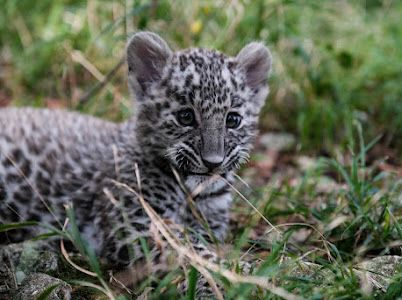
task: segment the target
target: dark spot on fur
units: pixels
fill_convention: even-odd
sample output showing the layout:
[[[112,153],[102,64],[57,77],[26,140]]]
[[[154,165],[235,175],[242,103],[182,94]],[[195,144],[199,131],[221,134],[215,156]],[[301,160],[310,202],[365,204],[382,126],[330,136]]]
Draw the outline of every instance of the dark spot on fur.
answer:
[[[151,195],[149,191],[145,190],[142,190],[142,193],[144,197],[146,200],[149,199],[150,199]]]
[[[30,152],[31,153],[35,155],[40,155],[42,152],[42,148],[39,144],[34,141],[30,139],[27,140],[27,145]]]
[[[6,199],[7,197],[7,192],[6,192],[4,184],[0,181],[0,202]]]
[[[152,207],[158,215],[163,216],[163,215],[165,212],[165,211],[162,207],[154,205],[152,205]]]
[[[188,76],[187,74],[185,81],[185,85],[186,87],[190,87],[191,84],[193,80],[193,74],[189,74]]]
[[[2,165],[7,168],[11,167],[12,166],[13,166],[12,160],[11,160],[7,157],[2,161]]]
[[[22,204],[27,204],[29,199],[22,193],[18,191],[13,194],[12,199]]]
[[[26,219],[33,221],[41,221],[41,217],[37,214],[32,212],[33,213],[30,213],[28,218]]]
[[[174,203],[167,203],[165,204],[166,210],[174,211],[175,209],[174,205],[172,204]]]
[[[166,198],[167,197],[159,193],[155,192],[153,194],[155,198],[159,199],[160,200],[165,200]]]
[[[127,245],[122,245],[119,250],[117,255],[120,261],[124,262],[128,262],[130,258],[129,254],[129,250]]]
[[[25,177],[29,177],[31,174],[31,165],[29,161],[27,160],[25,160],[20,167],[20,170]]]
[[[60,168],[62,173],[68,173],[72,171],[73,169],[73,168],[69,163],[65,162],[62,163]]]
[[[46,185],[51,185],[51,181],[50,180],[46,174],[46,172],[44,172],[38,171],[38,172],[36,176],[36,182],[39,183]]]
[[[22,182],[23,178],[19,175],[14,173],[9,173],[8,175],[7,173],[5,180],[6,178],[6,182],[10,184],[13,183],[18,183]]]
[[[49,196],[50,194],[50,190],[51,186],[43,182],[38,182],[37,185],[38,193],[42,196]]]
[[[21,150],[19,149],[14,149],[11,154],[11,157],[10,158],[12,159],[14,163],[19,163],[23,157],[23,154]]]
[[[133,227],[134,228],[138,231],[140,232],[143,231],[147,231],[149,229],[148,226],[141,223],[136,222],[132,222],[131,224]]]
[[[145,216],[144,215],[144,211],[142,209],[138,209],[134,212],[134,216],[141,217]]]

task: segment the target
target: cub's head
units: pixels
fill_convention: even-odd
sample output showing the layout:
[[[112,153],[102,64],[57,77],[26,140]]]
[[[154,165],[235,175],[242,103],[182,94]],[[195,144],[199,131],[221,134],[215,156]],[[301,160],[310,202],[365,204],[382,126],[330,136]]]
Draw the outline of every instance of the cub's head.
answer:
[[[271,56],[269,51],[262,43],[254,42],[247,45],[234,57],[229,57],[217,51],[197,48],[173,52],[164,40],[154,33],[141,32],[134,35],[129,42],[127,47],[128,77],[129,85],[136,99],[136,132],[138,140],[145,149],[149,149],[168,159],[170,163],[184,175],[207,175],[213,173],[223,174],[237,167],[248,158],[248,154],[257,129],[258,115],[268,93],[267,77],[271,67]]]

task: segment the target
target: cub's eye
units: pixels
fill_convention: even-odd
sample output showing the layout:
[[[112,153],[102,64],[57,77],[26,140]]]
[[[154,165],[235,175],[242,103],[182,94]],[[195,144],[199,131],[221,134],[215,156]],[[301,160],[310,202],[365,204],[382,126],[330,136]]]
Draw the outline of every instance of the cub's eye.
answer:
[[[232,129],[239,127],[239,126],[241,122],[242,118],[238,113],[230,112],[232,113],[228,113],[226,120],[226,127],[229,128],[234,128]]]
[[[177,119],[179,123],[183,126],[194,126],[196,123],[195,117],[194,113],[192,109],[186,109],[179,111],[177,114]]]

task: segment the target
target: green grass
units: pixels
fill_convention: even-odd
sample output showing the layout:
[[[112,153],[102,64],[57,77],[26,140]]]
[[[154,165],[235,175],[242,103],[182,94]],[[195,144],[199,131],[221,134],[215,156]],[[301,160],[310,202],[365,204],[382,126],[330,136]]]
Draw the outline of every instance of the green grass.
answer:
[[[401,255],[402,226],[401,181],[393,170],[400,171],[402,148],[402,29],[401,23],[402,2],[385,0],[331,1],[284,0],[230,1],[136,1],[132,0],[94,1],[61,0],[57,1],[4,0],[0,12],[0,104],[63,107],[118,121],[127,118],[132,109],[125,78],[125,68],[120,68],[115,77],[98,94],[84,102],[79,99],[99,81],[89,66],[95,67],[104,76],[119,62],[124,53],[126,37],[139,30],[152,30],[163,36],[174,49],[195,46],[214,47],[234,56],[248,41],[262,40],[271,48],[275,60],[271,80],[271,93],[261,118],[261,131],[288,131],[297,137],[297,149],[279,157],[291,156],[291,163],[280,163],[269,180],[258,186],[253,182],[258,173],[250,178],[252,188],[241,188],[246,197],[270,223],[277,225],[281,235],[275,235],[270,225],[238,196],[233,211],[234,228],[227,240],[234,248],[226,255],[235,262],[247,251],[246,259],[255,265],[254,274],[266,277],[289,292],[308,299],[394,299],[401,296],[402,269],[393,277],[389,288],[384,291],[367,289],[353,270],[361,261],[388,254]],[[96,289],[84,287],[77,292],[91,296],[110,293],[107,274],[91,251],[80,238],[76,230],[67,235],[75,244],[90,270],[97,274],[94,278],[67,270],[65,279],[77,286],[96,285]],[[184,272],[178,268],[162,278],[151,278],[138,287],[135,295],[147,292],[150,299],[177,298],[176,285],[171,281]],[[247,299],[251,298],[278,299],[273,293],[250,284],[234,284],[216,273],[214,278],[223,286],[228,299]],[[302,155],[317,157],[315,166],[306,170],[296,165],[297,158]],[[193,299],[197,271],[189,267],[187,275],[191,283],[185,299]],[[316,265],[303,274],[293,271],[302,259]],[[34,224],[0,225],[0,231]],[[394,167],[389,171],[381,167],[383,161]],[[324,185],[329,180],[333,188]]]

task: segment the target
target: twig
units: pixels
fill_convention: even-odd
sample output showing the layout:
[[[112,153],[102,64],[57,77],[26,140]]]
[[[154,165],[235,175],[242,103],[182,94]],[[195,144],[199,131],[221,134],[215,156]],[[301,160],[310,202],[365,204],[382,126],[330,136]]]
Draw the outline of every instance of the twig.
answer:
[[[60,239],[60,246],[62,254],[68,263],[76,269],[81,272],[93,277],[97,277],[97,274],[93,272],[87,270],[81,267],[76,264],[70,259],[69,255],[66,250],[64,244],[64,240],[62,239],[64,238]],[[70,219],[66,218],[63,228],[63,231],[65,231],[68,224],[69,220]]]
[[[221,177],[229,186],[230,187],[239,195],[242,200],[246,201],[248,205],[250,205],[257,214],[274,230],[281,236],[282,234],[282,232],[265,217],[249,200],[235,187],[226,179],[223,177]]]
[[[90,89],[83,95],[79,98],[79,103],[85,103],[94,96],[110,82],[117,72],[123,65],[125,62],[125,57],[122,57],[118,63],[113,67],[113,69],[106,74],[101,81],[99,81]]]
[[[97,69],[95,65],[94,65],[83,55],[81,51],[77,50],[73,50],[71,53],[72,60],[80,64],[87,70],[99,81],[103,81],[105,78],[105,76]]]
[[[187,195],[186,199],[189,205],[189,207],[194,217],[202,224],[208,235],[212,241],[216,241],[216,237],[214,235],[204,214],[198,208],[194,200],[195,197],[202,192],[202,190],[206,188],[207,185],[212,183],[220,178],[217,176],[212,177],[211,181],[206,183],[204,182],[199,184],[194,190],[190,192],[185,185],[177,171],[173,168],[171,168],[174,175],[179,185],[183,192]]]

